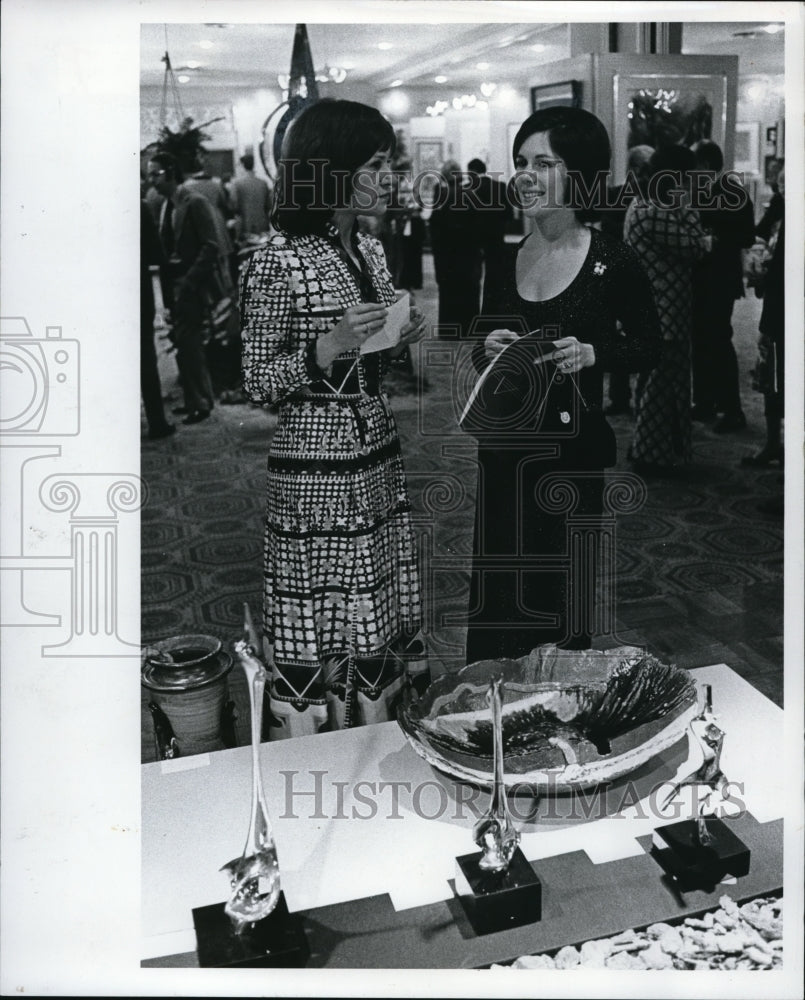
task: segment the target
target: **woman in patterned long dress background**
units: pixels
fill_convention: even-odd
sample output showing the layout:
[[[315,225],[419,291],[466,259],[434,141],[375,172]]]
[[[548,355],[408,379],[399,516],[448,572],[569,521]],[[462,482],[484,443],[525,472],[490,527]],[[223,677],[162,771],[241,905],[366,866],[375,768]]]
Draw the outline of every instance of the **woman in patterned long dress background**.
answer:
[[[425,333],[425,318],[414,308],[396,349],[360,354],[361,344],[382,328],[395,293],[379,241],[358,231],[357,216],[383,217],[391,190],[390,158],[396,141],[392,127],[375,109],[351,101],[323,100],[305,109],[289,127],[283,147],[273,220],[277,233],[249,261],[241,286],[244,389],[253,402],[278,406],[279,419],[268,457],[264,587],[264,642],[273,675],[270,687],[271,739],[385,720],[411,660],[422,660],[420,589],[409,501],[395,420],[381,386],[384,373],[396,356]]]
[[[692,264],[709,251],[711,238],[705,234],[696,211],[684,205],[685,186],[695,165],[695,155],[685,147],[673,146],[656,150],[649,163],[649,197],[636,199],[629,207],[624,224],[624,239],[638,254],[652,284],[663,335],[663,349],[659,365],[638,381],[636,419],[631,455],[636,471],[648,474],[672,470],[692,461],[691,394]]]

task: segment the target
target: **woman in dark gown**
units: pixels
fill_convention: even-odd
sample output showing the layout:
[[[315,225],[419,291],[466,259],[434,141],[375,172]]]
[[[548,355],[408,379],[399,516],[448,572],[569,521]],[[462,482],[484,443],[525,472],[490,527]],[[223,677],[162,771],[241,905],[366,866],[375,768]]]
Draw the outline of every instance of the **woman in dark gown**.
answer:
[[[631,373],[653,368],[661,350],[660,327],[650,285],[637,256],[630,248],[586,225],[594,216],[595,191],[605,192],[611,151],[606,130],[596,117],[582,109],[550,108],[531,115],[521,127],[512,146],[516,173],[511,189],[513,198],[534,229],[519,245],[508,247],[499,283],[485,289],[483,309],[488,335],[473,350],[473,361],[479,372],[527,332],[540,332],[516,347],[522,356],[533,353],[529,367],[538,403],[533,414],[498,434],[493,421],[488,433],[479,435],[476,515],[466,660],[521,656],[540,644],[554,642],[565,648],[589,648],[595,597],[595,552],[587,552],[580,576],[567,572],[567,513],[550,487],[558,475],[578,493],[573,518],[586,517],[594,532],[600,522],[605,468],[615,463],[615,437],[601,411],[604,371],[616,366]],[[534,365],[538,352],[544,356],[544,364]],[[499,357],[493,370],[506,363]]]

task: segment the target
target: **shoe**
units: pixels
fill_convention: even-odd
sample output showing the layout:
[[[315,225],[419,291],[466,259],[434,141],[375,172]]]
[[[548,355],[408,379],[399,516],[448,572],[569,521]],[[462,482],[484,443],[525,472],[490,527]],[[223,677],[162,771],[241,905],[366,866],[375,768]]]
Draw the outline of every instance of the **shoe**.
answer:
[[[768,468],[772,463],[776,462],[782,467],[784,463],[784,452],[782,447],[771,449],[764,447],[761,451],[754,455],[743,456],[740,462],[740,467]]]
[[[172,408],[172,413],[175,415],[187,415],[190,411],[184,406],[180,406]]]
[[[716,411],[712,408],[696,405],[691,408],[691,419],[698,422],[709,423],[716,419]]]
[[[628,404],[623,405],[614,403],[611,403],[604,408],[603,413],[607,416],[618,416],[623,415],[628,416],[632,416],[632,407]]]
[[[157,440],[171,436],[176,433],[176,427],[171,424],[166,424],[164,427],[153,429],[148,432],[148,440]]]
[[[200,410],[189,413],[182,422],[183,424],[188,425],[198,423],[206,419],[210,416],[210,410]]]
[[[747,421],[742,411],[737,414],[724,414],[713,426],[712,430],[716,433],[726,433],[744,429],[747,425]]]

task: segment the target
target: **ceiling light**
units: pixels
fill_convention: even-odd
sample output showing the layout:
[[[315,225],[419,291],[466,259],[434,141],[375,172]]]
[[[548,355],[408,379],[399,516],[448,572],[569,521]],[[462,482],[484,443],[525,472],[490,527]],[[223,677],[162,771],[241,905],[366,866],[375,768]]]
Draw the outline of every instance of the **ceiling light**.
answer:
[[[207,50],[212,48],[214,43],[209,40],[203,40],[199,42],[199,46],[203,49]]]
[[[538,43],[529,47],[531,50],[538,53],[543,51],[547,48],[543,43]]]
[[[769,34],[775,34],[783,30],[784,30],[784,24],[779,24],[773,23],[767,25],[763,27],[763,31]]]
[[[185,63],[185,67],[192,70],[200,68],[202,64],[199,62],[194,60],[190,60]]]
[[[434,82],[441,84],[447,82],[447,77],[443,75],[436,75],[438,76],[434,77]]]
[[[480,62],[476,64],[476,68],[480,70],[485,70],[489,68],[490,64],[487,62]]]
[[[403,83],[402,79],[397,79],[393,81],[389,84],[390,89],[391,88],[400,87]]]
[[[189,82],[191,78],[187,75],[177,75],[177,79],[179,83],[185,84]]]
[[[388,50],[393,48],[393,44],[389,42],[380,42],[377,47],[381,50]]]

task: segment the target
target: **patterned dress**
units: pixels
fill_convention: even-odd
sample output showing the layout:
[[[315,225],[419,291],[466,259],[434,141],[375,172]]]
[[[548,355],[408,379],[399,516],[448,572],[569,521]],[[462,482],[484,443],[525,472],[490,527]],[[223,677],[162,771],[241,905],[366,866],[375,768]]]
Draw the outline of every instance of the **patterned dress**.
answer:
[[[241,293],[244,389],[253,402],[278,406],[279,419],[268,457],[264,593],[264,634],[273,648],[271,698],[272,739],[386,719],[403,680],[407,660],[421,658],[419,582],[408,495],[395,420],[382,389],[382,376],[390,361],[384,352],[361,355],[356,349],[339,356],[328,376],[316,365],[316,340],[334,326],[348,306],[368,300],[391,305],[395,295],[379,242],[360,233],[352,247],[362,264],[360,273],[340,248],[337,230],[330,226],[326,237],[276,235],[251,258],[243,276]]]
[[[649,276],[653,288],[663,334],[664,346],[660,364],[638,384],[636,422],[631,455],[636,462],[646,466],[671,467],[692,461],[691,397],[692,263],[706,254],[706,236],[696,212],[688,208],[665,209],[637,199],[628,209],[624,227],[625,241],[635,248]]]

